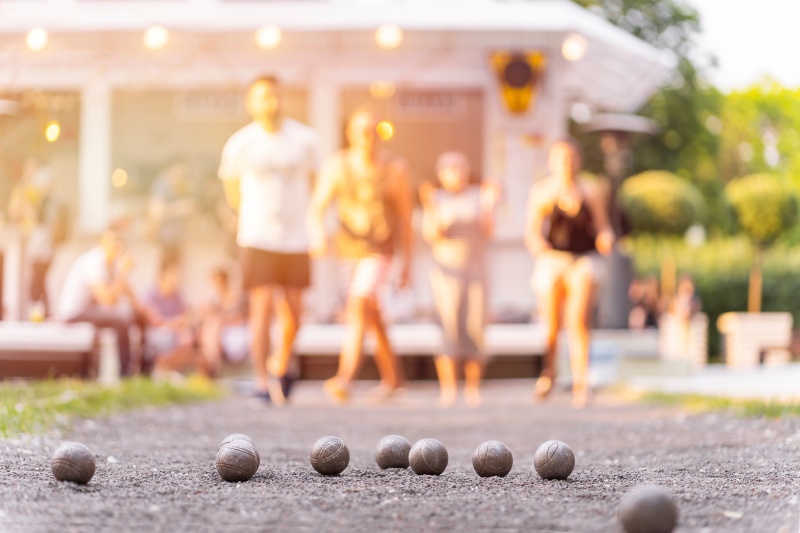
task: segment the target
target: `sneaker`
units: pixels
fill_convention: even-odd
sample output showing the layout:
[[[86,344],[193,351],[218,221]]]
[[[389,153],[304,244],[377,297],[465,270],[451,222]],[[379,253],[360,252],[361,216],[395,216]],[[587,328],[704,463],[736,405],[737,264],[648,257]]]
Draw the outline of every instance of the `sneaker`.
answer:
[[[280,378],[280,384],[283,395],[286,400],[288,400],[291,394],[294,385],[299,379],[294,373],[288,373]]]
[[[269,391],[268,391],[257,390],[252,393],[252,397],[263,401],[267,403],[272,403],[271,395],[270,395]]]

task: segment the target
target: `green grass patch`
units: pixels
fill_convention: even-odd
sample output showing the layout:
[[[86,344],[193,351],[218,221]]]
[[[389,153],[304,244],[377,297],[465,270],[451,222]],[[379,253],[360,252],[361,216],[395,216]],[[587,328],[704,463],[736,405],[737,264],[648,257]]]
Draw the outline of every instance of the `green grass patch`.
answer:
[[[685,394],[672,394],[652,392],[641,395],[640,400],[647,403],[680,407],[693,412],[730,411],[737,415],[745,417],[752,417],[779,418],[800,416],[800,403],[785,403],[773,401],[737,399]]]
[[[202,378],[191,378],[179,385],[168,383],[158,383],[146,378],[138,377],[124,380],[115,386],[104,386],[94,382],[74,380],[51,380],[14,383],[0,383],[0,437],[8,437],[20,434],[40,433],[56,426],[67,424],[75,418],[90,418],[107,416],[114,413],[142,407],[194,402],[220,398],[224,392],[217,384]]]

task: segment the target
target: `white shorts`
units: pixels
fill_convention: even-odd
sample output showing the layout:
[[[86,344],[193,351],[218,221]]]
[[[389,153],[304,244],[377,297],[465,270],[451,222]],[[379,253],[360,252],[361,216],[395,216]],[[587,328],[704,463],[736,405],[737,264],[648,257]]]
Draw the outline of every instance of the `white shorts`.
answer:
[[[582,254],[578,255],[567,252],[552,250],[548,250],[536,256],[534,266],[534,270],[531,280],[531,285],[534,291],[539,294],[551,291],[556,283],[572,275],[583,273],[591,277],[596,286],[605,279],[605,261],[596,253]]]
[[[376,254],[348,262],[346,266],[349,276],[348,296],[353,297],[369,298],[376,297],[379,289],[384,283],[388,277],[392,263],[392,256]]]

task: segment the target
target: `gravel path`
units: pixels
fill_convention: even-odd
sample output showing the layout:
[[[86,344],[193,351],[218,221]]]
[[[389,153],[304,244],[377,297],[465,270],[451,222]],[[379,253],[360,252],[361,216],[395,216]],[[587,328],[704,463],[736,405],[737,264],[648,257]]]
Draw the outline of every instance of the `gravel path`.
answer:
[[[656,483],[672,491],[681,510],[679,532],[797,532],[800,525],[800,419],[781,420],[741,419],[725,414],[687,414],[675,409],[624,404],[602,397],[590,410],[573,412],[566,396],[557,396],[544,407],[529,404],[530,382],[492,382],[486,390],[486,406],[476,411],[431,409],[437,392],[432,384],[419,385],[391,404],[376,406],[360,402],[346,408],[330,407],[319,394],[319,383],[302,384],[292,408],[271,409],[252,399],[234,396],[218,403],[138,411],[103,420],[81,421],[64,436],[57,433],[0,442],[0,532],[77,531],[381,531],[471,531],[616,532],[615,506],[626,490],[641,483]],[[393,433],[404,435],[412,442],[425,436],[440,439],[450,451],[450,465],[441,477],[417,476],[409,471],[379,471],[373,460],[374,446],[382,436]],[[214,457],[221,438],[236,431],[251,435],[263,457],[260,470],[251,481],[235,485],[222,481],[214,470]],[[79,440],[98,455],[98,472],[86,487],[52,480],[48,457],[63,439]],[[538,444],[553,437],[568,442],[576,453],[577,466],[569,481],[543,481],[532,471],[533,455]],[[307,460],[311,444],[322,435],[337,435],[348,443],[352,457],[349,468],[339,477],[325,478],[314,473]],[[478,479],[471,467],[472,452],[482,441],[500,439],[514,451],[515,467],[507,478]]]

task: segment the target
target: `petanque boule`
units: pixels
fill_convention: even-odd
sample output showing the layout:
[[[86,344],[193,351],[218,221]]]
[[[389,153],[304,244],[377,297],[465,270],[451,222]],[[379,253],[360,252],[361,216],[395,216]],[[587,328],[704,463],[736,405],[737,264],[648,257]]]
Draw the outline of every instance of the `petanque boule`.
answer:
[[[431,438],[426,438],[415,443],[412,447],[409,454],[409,463],[412,470],[419,475],[439,475],[443,473],[447,466],[449,458],[447,450],[442,443],[435,439]]]
[[[75,442],[65,442],[56,449],[51,460],[51,470],[56,480],[61,481],[68,481],[80,484],[87,484],[92,478],[96,469],[96,462],[94,454],[83,444]]]
[[[618,518],[627,533],[671,533],[677,525],[678,517],[678,509],[669,492],[663,488],[657,486],[645,485],[634,488],[623,496],[618,509]]]
[[[233,434],[229,435],[223,439],[220,445],[220,448],[225,445],[231,442],[238,440],[243,440],[249,442],[255,446],[254,441],[248,436],[244,434],[238,433]],[[260,465],[260,455],[256,447],[256,455]]]
[[[475,472],[482,477],[493,477],[491,476],[505,477],[511,471],[513,464],[513,456],[511,451],[503,442],[493,440],[482,443],[475,451],[473,455],[472,462]]]
[[[535,470],[544,479],[550,480],[555,479],[562,480],[567,479],[574,469],[575,463],[575,457],[573,451],[566,443],[556,440],[550,440],[540,445],[535,452],[534,461]]]
[[[404,469],[409,467],[409,455],[411,448],[410,442],[402,436],[394,435],[390,435],[381,439],[378,444],[375,455],[376,462],[381,469],[398,468]]]
[[[253,444],[255,444],[253,440],[248,436],[244,434],[239,433],[235,433],[229,435],[222,440],[220,447],[226,444],[235,440],[245,440]]]
[[[350,453],[348,447],[340,438],[332,436],[327,436],[319,439],[313,445],[310,455],[310,461],[313,468],[319,473],[323,475],[334,476],[339,474],[347,468],[350,458]]]
[[[248,440],[240,439],[228,441],[221,445],[217,454],[216,461],[216,468],[218,473],[225,481],[234,482],[247,481],[255,474],[259,467],[260,463],[260,456],[254,444]]]

